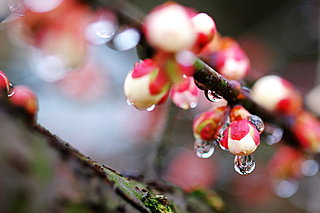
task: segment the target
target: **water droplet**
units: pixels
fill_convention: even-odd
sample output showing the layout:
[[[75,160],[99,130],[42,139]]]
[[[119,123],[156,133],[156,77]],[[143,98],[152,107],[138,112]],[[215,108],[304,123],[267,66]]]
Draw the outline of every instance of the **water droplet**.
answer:
[[[182,78],[183,77],[185,80],[187,77],[187,75],[183,74]]]
[[[251,173],[252,173],[255,168],[255,162],[253,156],[254,155],[249,155],[245,156],[235,156],[234,163],[235,164],[234,167],[235,171],[241,175],[247,175]]]
[[[308,176],[313,176],[317,174],[319,170],[319,166],[317,162],[314,160],[307,160],[303,162],[301,166],[301,171],[303,175]]]
[[[276,195],[282,198],[288,198],[292,196],[297,192],[299,185],[297,181],[295,180],[280,180],[282,181],[277,181],[274,185],[274,190],[276,194]]]
[[[194,143],[194,150],[197,156],[201,158],[208,158],[212,156],[214,152],[214,143],[212,142],[199,139],[196,139]]]
[[[268,145],[272,145],[277,143],[280,142],[283,136],[283,129],[275,125],[268,124],[265,129],[264,132],[263,137],[265,137],[264,139]]]
[[[127,99],[126,102],[128,106],[134,106],[134,104]]]
[[[210,90],[206,90],[205,93],[206,98],[210,101],[213,102],[217,102],[221,99],[223,98],[215,92]]]
[[[8,97],[12,97],[10,96],[14,95],[15,92],[14,87],[14,86],[10,81],[9,86]]]
[[[113,37],[117,29],[117,24],[112,20],[100,20],[90,24],[87,26],[85,31],[86,39],[93,44],[99,45],[104,44],[110,41]]]
[[[8,5],[11,12],[16,15],[20,16],[24,16],[27,11],[27,10],[24,4],[23,0],[8,0]]]
[[[264,131],[265,125],[264,127],[264,123],[260,117],[256,115],[250,115],[249,117],[249,121],[253,124],[260,133]]]
[[[228,151],[228,149],[223,146],[219,143],[219,147],[224,151]]]
[[[149,112],[153,111],[155,109],[156,105],[153,105],[148,108],[146,110]]]

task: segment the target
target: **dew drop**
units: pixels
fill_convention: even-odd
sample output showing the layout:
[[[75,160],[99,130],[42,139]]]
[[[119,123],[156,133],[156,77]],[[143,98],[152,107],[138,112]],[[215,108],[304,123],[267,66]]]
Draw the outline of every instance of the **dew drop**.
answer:
[[[215,92],[210,90],[206,90],[205,93],[206,98],[210,101],[213,102],[217,102],[223,98]]]
[[[241,175],[248,175],[248,174],[252,173],[255,168],[255,162],[253,156],[254,155],[248,155],[246,156],[235,156],[234,163],[234,167],[235,171]]]
[[[8,0],[8,5],[11,12],[16,15],[20,16],[24,16],[27,11],[27,10],[24,4],[23,0]]]
[[[97,45],[104,44],[110,41],[113,37],[117,29],[117,23],[111,20],[106,20],[101,20],[94,22],[90,24],[86,27],[85,33],[87,40],[93,44]]]
[[[307,160],[303,162],[301,166],[301,173],[306,176],[313,176],[317,174],[319,170],[319,166],[317,162],[314,160]]]
[[[154,110],[156,106],[157,105],[154,105],[150,106],[150,107],[145,110],[149,112],[150,112]]]
[[[15,86],[11,83],[9,83],[9,87],[8,96],[9,97],[13,96],[15,92],[14,87]]]
[[[196,139],[194,143],[194,150],[197,156],[201,158],[208,158],[212,156],[214,152],[214,143],[212,142],[199,139]]]
[[[253,124],[260,133],[264,131],[265,126],[264,123],[260,117],[256,115],[250,115],[249,117],[249,121]]]
[[[131,28],[126,28],[128,29],[121,30],[116,33],[113,38],[108,44],[109,47],[118,51],[126,51],[133,48],[137,46],[141,38],[141,36],[137,29]]]
[[[288,198],[294,195],[297,191],[299,187],[299,185],[297,181],[295,180],[280,180],[282,181],[277,181],[274,185],[274,190],[276,195],[282,198]]]
[[[134,106],[134,104],[127,99],[126,102],[128,106]]]

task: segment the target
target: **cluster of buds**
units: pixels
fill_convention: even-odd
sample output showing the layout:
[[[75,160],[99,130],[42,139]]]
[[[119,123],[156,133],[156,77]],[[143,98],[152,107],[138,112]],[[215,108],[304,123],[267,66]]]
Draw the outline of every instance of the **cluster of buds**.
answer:
[[[201,114],[200,116],[196,117],[193,123],[193,128],[194,136],[196,140],[195,145],[195,151],[199,157],[204,157],[199,154],[209,150],[206,146],[213,146],[214,142],[219,144],[223,150],[227,150],[232,154],[236,156],[235,166],[237,166],[236,170],[241,174],[248,174],[253,170],[254,164],[250,155],[254,152],[260,143],[260,135],[264,129],[264,125],[262,120],[258,116],[250,114],[245,108],[239,105],[235,105],[230,111],[230,107],[226,106],[217,107]],[[249,160],[246,164],[236,165],[242,159]],[[245,167],[250,165],[252,168],[238,168],[240,167]],[[208,154],[203,156],[208,157]]]
[[[204,60],[218,72],[228,79],[231,80],[242,80],[246,76],[250,69],[250,63],[249,59],[238,43],[233,39],[229,37],[223,37],[221,38],[217,37],[214,41],[203,50],[200,55]]]
[[[252,97],[255,102],[269,111],[292,116],[297,114],[302,108],[302,100],[301,96],[291,83],[284,79],[278,76],[274,75],[270,75],[261,78],[256,82],[252,88]]]
[[[197,13],[191,9],[182,6],[173,2],[169,2],[157,7],[150,12],[146,17],[143,24],[143,29],[147,41],[156,51],[152,59],[147,59],[136,63],[134,67],[129,73],[126,79],[124,87],[125,93],[129,102],[139,109],[143,110],[152,108],[165,100],[170,92],[171,87],[173,86],[172,93],[172,97],[175,104],[184,109],[192,108],[197,105],[198,91],[194,83],[192,76],[194,72],[195,55],[206,45],[212,40],[216,32],[215,24],[212,18],[204,13]]]
[[[9,102],[14,105],[18,107],[22,108],[33,117],[35,116],[38,110],[38,105],[37,98],[33,91],[29,88],[25,86],[17,86],[13,87],[8,78],[5,74],[4,72],[0,71],[0,90],[1,94],[5,94],[9,98]]]

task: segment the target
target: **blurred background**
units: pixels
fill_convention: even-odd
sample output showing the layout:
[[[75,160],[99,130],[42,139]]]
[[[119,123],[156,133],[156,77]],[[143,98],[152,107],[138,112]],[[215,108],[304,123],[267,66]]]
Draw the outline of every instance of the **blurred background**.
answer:
[[[15,85],[23,84],[32,88],[38,96],[40,108],[37,121],[52,132],[93,158],[117,170],[132,174],[142,174],[151,179],[156,178],[153,165],[157,145],[163,131],[169,102],[150,112],[137,110],[127,104],[123,91],[124,79],[138,57],[135,47],[140,36],[131,28],[120,26],[120,32],[127,32],[124,40],[119,36],[112,39],[103,35],[96,39],[90,33],[90,28],[86,29],[85,39],[91,44],[82,44],[81,36],[72,37],[80,40],[71,48],[72,52],[61,51],[72,58],[66,62],[53,55],[45,55],[39,50],[45,48],[53,52],[59,50],[59,44],[71,41],[61,36],[69,33],[63,29],[54,32],[45,46],[39,47],[36,41],[30,41],[28,35],[17,18],[24,15],[25,11],[19,0],[0,0],[0,16],[2,20],[0,27],[0,67]],[[303,177],[296,179],[274,180],[270,174],[273,164],[291,165],[296,158],[293,150],[281,149],[279,143],[271,146],[265,143],[255,152],[256,170],[250,176],[241,176],[234,172],[232,155],[217,149],[213,157],[206,159],[197,158],[193,152],[192,120],[198,114],[209,108],[210,105],[202,95],[198,107],[187,111],[179,110],[170,133],[170,144],[165,159],[165,179],[188,190],[195,185],[210,187],[219,193],[225,201],[228,212],[287,212],[298,213],[302,212],[315,213],[320,212],[320,177],[318,165],[312,160],[293,168],[302,172]],[[305,99],[306,107],[320,116],[320,101],[319,30],[319,0],[280,0],[258,1],[252,0],[242,1],[220,0],[182,0],[177,2],[209,14],[215,19],[218,31],[223,35],[234,36],[249,56],[252,66],[250,79],[254,80],[264,75],[275,73],[287,78],[300,90]],[[47,11],[64,1],[43,1],[27,0],[25,4],[36,11]],[[165,1],[132,0],[131,2],[146,13],[151,9]],[[48,23],[37,26],[37,17],[23,24],[45,29]],[[58,20],[68,25],[71,19],[66,18]],[[80,21],[86,10],[79,8]],[[273,127],[272,131],[281,134],[281,129]],[[117,21],[112,18],[114,25],[108,27],[114,29]],[[83,47],[85,53],[81,54]]]

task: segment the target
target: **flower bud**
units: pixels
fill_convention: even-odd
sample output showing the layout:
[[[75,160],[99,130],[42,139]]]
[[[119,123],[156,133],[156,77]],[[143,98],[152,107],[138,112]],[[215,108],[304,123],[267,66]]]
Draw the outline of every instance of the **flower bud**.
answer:
[[[293,132],[296,136],[302,148],[315,153],[319,153],[320,151],[320,122],[311,114],[304,111],[301,111],[301,112],[297,114],[295,118],[295,122],[292,127]]]
[[[199,94],[199,90],[195,84],[194,81],[193,77],[188,77],[181,82],[176,84],[172,87],[171,92],[172,101],[178,106],[183,109],[188,109],[196,107],[197,105]]]
[[[6,76],[4,72],[0,71],[0,91],[5,90],[6,90],[7,93],[9,90],[9,85],[10,83],[8,77]]]
[[[29,88],[25,86],[15,86],[14,88],[14,92],[13,94],[9,99],[12,104],[23,108],[29,113],[32,115],[35,115],[38,110],[38,103],[37,98],[33,91]]]
[[[278,76],[273,75],[269,75],[261,78],[255,83],[252,89],[252,97],[256,103],[257,103],[268,110],[288,115],[292,115],[298,113],[302,106],[302,101],[300,95],[289,82],[282,78]]]
[[[244,119],[248,119],[250,115],[250,114],[245,108],[240,105],[235,105],[237,106],[234,106],[230,112],[230,116],[231,122],[236,121],[242,120]]]
[[[188,13],[186,8],[178,4],[170,2],[157,7],[150,12],[146,17],[144,21],[144,30],[146,37],[147,41],[154,47],[169,52],[177,52],[192,47],[195,42],[196,38],[196,33],[194,29]]]
[[[197,34],[197,39],[195,45],[195,51],[200,50],[212,40],[216,32],[216,26],[214,21],[208,14],[204,13],[199,13],[194,16],[191,19],[192,22],[195,30]]]
[[[214,49],[210,51],[206,51],[202,56],[207,63],[213,67],[217,71],[225,77],[230,80],[240,80],[244,78],[249,71],[250,67],[250,61],[245,53],[236,41],[228,37],[219,39],[218,46],[214,48]]]
[[[229,149],[230,152],[235,155],[239,155],[241,156],[248,155],[252,154],[260,143],[260,136],[258,130],[247,120],[238,120],[240,121],[235,121],[231,123],[229,127],[225,129],[222,140],[220,141],[221,147],[222,145],[225,149]]]
[[[193,132],[195,139],[199,139],[207,141],[218,139],[217,138],[220,129],[224,123],[226,119],[227,114],[229,111],[229,107],[225,106],[221,107],[218,107],[211,110],[203,113],[194,119],[193,124]]]
[[[133,69],[129,72],[127,76],[124,84],[124,88],[125,94],[129,102],[134,105],[137,109],[144,110],[157,104],[160,102],[163,102],[163,98],[165,98],[169,90],[169,82],[166,76],[156,63],[155,64],[151,59],[147,59],[136,63]]]

